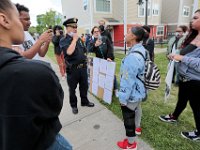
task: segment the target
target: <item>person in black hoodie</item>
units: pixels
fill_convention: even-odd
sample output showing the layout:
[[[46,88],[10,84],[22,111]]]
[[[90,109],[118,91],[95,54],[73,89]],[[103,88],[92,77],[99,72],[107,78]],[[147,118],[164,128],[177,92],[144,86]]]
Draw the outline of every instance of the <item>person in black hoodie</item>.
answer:
[[[58,148],[62,150],[70,150],[72,149],[70,145],[59,133],[61,126],[58,116],[60,113],[63,103],[63,91],[56,75],[49,65],[44,62],[33,60],[29,60],[23,57],[17,52],[12,49],[12,44],[21,44],[24,38],[23,27],[19,19],[19,15],[15,6],[11,2],[10,0],[1,0],[0,7],[0,80],[0,150],[52,150]]]

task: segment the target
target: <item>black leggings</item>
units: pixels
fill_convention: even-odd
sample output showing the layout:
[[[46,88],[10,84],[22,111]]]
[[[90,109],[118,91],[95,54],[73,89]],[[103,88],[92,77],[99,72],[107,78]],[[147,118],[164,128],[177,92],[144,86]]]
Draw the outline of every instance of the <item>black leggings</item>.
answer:
[[[127,107],[125,106],[121,106],[122,113],[124,121],[124,124],[126,132],[126,136],[130,137],[134,137],[136,136],[135,133],[135,111],[131,110]]]
[[[176,107],[173,113],[173,117],[176,119],[178,119],[178,118],[184,109],[186,108],[188,100],[189,100],[189,96],[186,91],[188,91],[187,86],[185,86],[183,85],[187,82],[184,82],[180,81],[179,85],[178,100],[176,106]]]
[[[173,114],[174,116],[178,118],[178,117],[185,108],[187,104],[188,99],[190,104],[190,105],[192,109],[194,116],[194,118],[197,130],[200,132],[200,89],[200,81],[196,81],[192,80],[193,81],[181,82],[179,84],[179,89],[178,100],[176,108],[174,113]]]

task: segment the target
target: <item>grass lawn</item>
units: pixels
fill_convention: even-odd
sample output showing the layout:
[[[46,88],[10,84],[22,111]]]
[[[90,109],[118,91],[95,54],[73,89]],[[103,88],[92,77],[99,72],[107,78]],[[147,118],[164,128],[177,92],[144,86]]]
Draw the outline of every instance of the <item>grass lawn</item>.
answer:
[[[168,102],[164,104],[164,92],[165,86],[164,79],[165,81],[167,61],[165,56],[165,52],[160,54],[156,54],[155,61],[158,66],[160,70],[162,79],[161,86],[155,91],[150,91],[147,101],[142,103],[143,114],[142,119],[142,135],[140,136],[143,140],[147,142],[156,150],[200,150],[200,142],[196,142],[185,139],[180,135],[180,132],[183,131],[193,130],[195,128],[193,115],[191,109],[188,103],[188,106],[181,115],[177,124],[171,124],[159,121],[158,115],[167,114],[173,111],[176,105],[178,88],[173,86],[171,92],[171,96]],[[113,101],[111,105],[101,102],[103,104],[115,114],[120,118],[122,118],[120,107],[119,103],[117,98],[113,96]],[[123,54],[115,54],[115,60],[117,64],[116,73],[119,82],[119,71],[121,60],[124,56]],[[49,57],[55,60],[54,54],[51,45],[51,47],[47,54]]]
[[[156,43],[155,48],[166,48],[167,46],[167,44],[157,44]]]

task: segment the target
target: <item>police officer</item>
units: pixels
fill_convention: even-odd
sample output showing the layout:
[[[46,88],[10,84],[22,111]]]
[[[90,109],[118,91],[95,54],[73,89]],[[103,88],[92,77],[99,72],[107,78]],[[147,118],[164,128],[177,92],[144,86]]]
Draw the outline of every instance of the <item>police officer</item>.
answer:
[[[77,103],[77,98],[75,92],[78,83],[79,83],[79,87],[81,100],[81,106],[94,107],[94,103],[90,102],[89,101],[87,97],[88,85],[87,64],[86,60],[87,58],[85,54],[87,50],[81,40],[78,36],[77,31],[77,25],[78,19],[76,18],[71,18],[66,20],[63,24],[66,28],[66,36],[60,40],[60,46],[64,53],[65,60],[67,68],[66,67],[67,77],[67,82],[69,87],[70,99],[70,104],[72,108],[72,112],[75,114],[79,113],[78,112]]]

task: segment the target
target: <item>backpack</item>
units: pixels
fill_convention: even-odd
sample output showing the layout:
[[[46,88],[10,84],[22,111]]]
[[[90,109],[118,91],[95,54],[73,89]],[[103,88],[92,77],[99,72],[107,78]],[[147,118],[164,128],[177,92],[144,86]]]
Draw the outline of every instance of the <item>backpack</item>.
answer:
[[[142,79],[138,77],[144,84],[146,88],[146,89],[151,90],[156,90],[160,85],[161,79],[160,72],[156,64],[150,60],[147,49],[145,52],[145,56],[139,51],[134,51],[131,53],[137,53],[141,55],[145,61],[145,68],[144,79]]]

